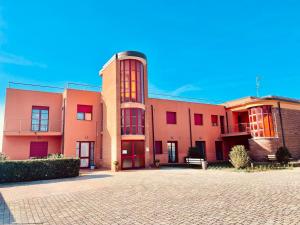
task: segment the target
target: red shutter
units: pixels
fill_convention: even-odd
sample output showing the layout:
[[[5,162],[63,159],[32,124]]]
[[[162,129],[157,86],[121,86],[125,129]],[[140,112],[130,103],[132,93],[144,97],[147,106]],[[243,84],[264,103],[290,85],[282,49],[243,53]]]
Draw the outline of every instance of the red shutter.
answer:
[[[32,106],[32,109],[43,110],[47,110],[50,108],[47,106]]]
[[[77,105],[77,112],[80,113],[92,113],[92,106],[90,105]]]
[[[162,141],[155,141],[155,153],[158,154],[162,154]]]
[[[212,115],[211,118],[212,123],[214,124],[218,124],[218,116],[216,115]]]
[[[46,157],[48,154],[48,142],[31,142],[30,145],[30,157]]]
[[[167,124],[176,124],[176,112],[167,112],[166,116],[167,114]]]
[[[194,121],[195,125],[203,125],[203,115],[201,114],[194,114]]]

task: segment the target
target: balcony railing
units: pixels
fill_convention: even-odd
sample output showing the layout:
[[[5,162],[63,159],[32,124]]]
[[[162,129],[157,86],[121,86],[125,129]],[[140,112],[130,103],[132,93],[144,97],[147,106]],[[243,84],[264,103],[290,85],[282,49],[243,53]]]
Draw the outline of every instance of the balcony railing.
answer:
[[[14,134],[18,133],[19,135],[26,134],[31,134],[40,133],[45,135],[50,134],[48,135],[55,134],[61,134],[62,132],[62,121],[60,120],[50,120],[49,119],[48,124],[32,124],[31,119],[8,119],[4,121],[4,126],[3,128],[4,134]]]
[[[228,131],[223,134],[225,136],[232,135],[249,134],[250,134],[250,124],[248,123],[239,123],[228,127]]]

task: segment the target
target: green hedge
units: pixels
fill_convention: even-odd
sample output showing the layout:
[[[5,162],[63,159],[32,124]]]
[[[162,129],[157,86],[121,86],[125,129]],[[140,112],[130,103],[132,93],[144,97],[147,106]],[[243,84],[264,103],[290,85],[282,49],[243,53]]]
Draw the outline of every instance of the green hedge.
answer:
[[[69,159],[64,158],[60,159],[45,159],[23,160],[9,160],[0,162],[0,183],[5,182],[14,182],[25,181],[42,180],[60,178],[74,177],[79,175],[80,163],[79,159]]]

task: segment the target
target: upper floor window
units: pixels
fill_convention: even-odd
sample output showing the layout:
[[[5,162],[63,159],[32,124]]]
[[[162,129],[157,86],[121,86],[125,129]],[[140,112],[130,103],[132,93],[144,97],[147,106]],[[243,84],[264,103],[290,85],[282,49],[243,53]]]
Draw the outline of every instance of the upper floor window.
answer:
[[[139,61],[134,59],[129,59],[127,60],[121,60],[120,62],[121,90],[121,102],[135,102],[144,103],[144,68],[143,63]]]
[[[77,105],[77,120],[92,120],[92,113],[93,109],[91,105]]]
[[[249,118],[251,134],[254,137],[273,137],[275,136],[273,123],[272,110],[272,106],[266,106],[254,107],[250,109],[249,108],[248,114],[249,112]]]
[[[49,107],[43,106],[32,106],[32,111],[31,126],[31,130],[34,131],[39,131],[46,132],[48,131],[49,117]]]
[[[124,135],[136,134],[140,135],[144,135],[145,133],[145,127],[144,129],[145,123],[145,112],[143,109],[135,108],[129,108],[125,109],[121,109],[121,134]]]
[[[211,120],[212,126],[218,126],[218,116],[216,115],[211,115]]]
[[[194,124],[197,125],[203,125],[203,114],[196,114],[195,112],[194,117]]]
[[[167,124],[176,124],[177,122],[176,116],[176,112],[167,112],[166,115]]]

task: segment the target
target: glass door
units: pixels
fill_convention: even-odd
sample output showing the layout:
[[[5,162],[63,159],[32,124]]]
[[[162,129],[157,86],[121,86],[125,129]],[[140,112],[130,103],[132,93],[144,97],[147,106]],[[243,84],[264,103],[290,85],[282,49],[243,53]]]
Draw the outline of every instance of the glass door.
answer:
[[[121,168],[124,169],[141,168],[145,167],[145,145],[144,141],[135,141],[129,140],[131,141],[122,141],[121,158]]]
[[[94,150],[94,142],[84,142],[78,141],[80,142],[76,142],[76,156],[79,157],[80,161],[80,168],[89,168],[89,167],[94,156],[92,155]]]
[[[168,155],[168,160],[169,158],[168,162],[171,163],[177,163],[178,161],[178,154],[177,145],[177,141],[169,141],[168,143],[167,141]]]

